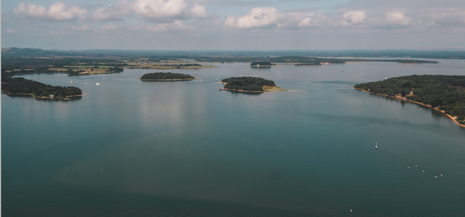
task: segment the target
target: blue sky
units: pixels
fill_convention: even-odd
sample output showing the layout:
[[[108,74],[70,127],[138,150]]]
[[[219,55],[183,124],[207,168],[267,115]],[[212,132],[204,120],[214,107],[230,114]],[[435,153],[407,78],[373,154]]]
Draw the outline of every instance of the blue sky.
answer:
[[[2,47],[30,47],[48,49],[133,49],[168,50],[289,50],[293,49],[310,50],[372,49],[465,49],[465,1],[461,0],[279,0],[113,0],[76,1],[35,0],[23,1],[3,0],[2,5]]]

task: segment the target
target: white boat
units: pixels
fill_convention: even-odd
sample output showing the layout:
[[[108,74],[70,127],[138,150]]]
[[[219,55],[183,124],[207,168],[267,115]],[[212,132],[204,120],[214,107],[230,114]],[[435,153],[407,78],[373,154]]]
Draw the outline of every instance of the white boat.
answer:
[[[100,83],[96,83],[96,85],[100,85]]]
[[[378,149],[377,143],[376,141],[375,149]]]

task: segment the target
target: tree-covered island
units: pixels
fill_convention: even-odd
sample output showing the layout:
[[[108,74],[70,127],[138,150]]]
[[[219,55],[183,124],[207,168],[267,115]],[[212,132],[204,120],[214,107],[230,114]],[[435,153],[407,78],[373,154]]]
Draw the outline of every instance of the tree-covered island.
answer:
[[[148,73],[143,75],[140,79],[140,80],[145,81],[185,81],[192,80],[196,79],[192,76],[187,74],[176,73],[166,72],[157,72],[155,73]]]
[[[432,108],[443,113],[458,123],[463,127],[465,127],[465,76],[430,75],[410,75],[412,76],[407,76],[391,78],[381,81],[364,83],[355,85],[354,88],[365,92],[412,102]]]
[[[245,92],[256,93],[267,92],[288,91],[283,89],[275,85],[274,81],[268,80],[262,78],[256,77],[230,77],[232,78],[227,78],[222,80],[221,82],[225,85],[223,89],[228,91]]]
[[[253,68],[270,68],[273,64],[270,62],[264,61],[262,62],[253,62],[249,65]],[[274,65],[276,65],[275,63]]]
[[[2,78],[1,91],[6,94],[12,96],[31,96],[35,98],[45,98],[60,100],[70,100],[74,98],[78,98],[82,97],[82,92],[80,88],[69,86],[65,87],[59,86],[53,86],[45,84],[35,81],[25,79],[21,77],[15,78]]]

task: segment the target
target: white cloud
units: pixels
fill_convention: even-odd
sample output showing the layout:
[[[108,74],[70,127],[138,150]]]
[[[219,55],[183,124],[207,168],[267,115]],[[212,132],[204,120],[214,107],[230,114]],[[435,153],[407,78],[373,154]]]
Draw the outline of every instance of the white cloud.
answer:
[[[69,8],[62,2],[53,3],[49,8],[31,3],[26,4],[20,3],[18,7],[14,9],[14,13],[17,15],[23,16],[32,20],[55,20],[59,21],[64,20],[73,20],[77,19],[82,20],[96,21],[115,20],[121,20],[125,17],[129,17],[135,15],[139,15],[149,20],[154,21],[171,22],[176,19],[188,19],[192,18],[197,19],[209,18],[206,7],[198,4],[190,5],[183,0],[136,0],[132,2],[127,0],[121,0],[115,4],[96,9],[92,13],[88,15],[88,11],[74,6]]]
[[[150,25],[146,27],[147,32],[148,31],[155,32],[177,31],[193,30],[191,29],[194,29],[190,27],[185,25],[182,21],[178,20],[176,20],[172,23],[166,23],[154,25]]]
[[[136,13],[143,16],[147,18],[177,18],[182,16],[188,7],[188,4],[183,1],[185,0],[169,0],[165,2],[164,0],[136,0],[133,5],[133,8]]]
[[[130,16],[133,12],[133,7],[132,3],[131,3],[126,0],[122,0],[122,1],[116,3],[116,4],[101,8],[98,9],[94,11],[92,19],[96,20],[118,20],[122,19],[122,16]]]
[[[207,12],[206,7],[198,4],[195,4],[194,7],[191,8],[190,13],[193,18],[204,18],[208,17],[208,13]]]
[[[348,23],[346,24],[362,24],[366,22],[367,18],[366,13],[363,11],[349,11],[343,14],[343,16],[344,20]]]
[[[392,13],[387,13],[386,16],[387,21],[389,24],[406,25],[410,24],[411,20],[411,18],[404,15],[403,13],[399,12],[390,12]]]
[[[80,19],[82,20],[86,18],[87,11],[74,6],[70,8],[66,8],[66,5],[62,2],[56,2],[51,5],[48,9],[43,6],[38,5],[30,3],[26,6],[24,3],[20,3],[18,7],[14,9],[14,13],[17,15],[23,16],[30,19],[51,20],[67,20]]]
[[[105,26],[101,26],[100,29],[101,30],[106,31],[113,30],[117,29],[117,26],[111,25],[103,25]]]
[[[247,14],[237,19],[231,16],[227,17],[227,18],[223,24],[227,27],[234,28],[241,28],[245,29],[250,28],[269,28],[274,27],[288,29],[303,27],[313,27],[321,25],[322,21],[323,22],[329,21],[323,14],[305,13],[279,12],[275,7],[266,7],[262,8],[254,8]]]
[[[281,16],[276,8],[272,7],[266,7],[262,8],[254,8],[246,15],[242,17],[235,19],[234,17],[228,16],[224,24],[229,27],[242,28],[261,28],[273,26],[277,25]]]

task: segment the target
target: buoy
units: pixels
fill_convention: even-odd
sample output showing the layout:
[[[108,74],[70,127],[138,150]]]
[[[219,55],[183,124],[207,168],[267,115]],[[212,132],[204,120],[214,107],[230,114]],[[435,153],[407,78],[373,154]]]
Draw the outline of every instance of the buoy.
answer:
[[[103,169],[100,170],[103,171]]]
[[[425,172],[425,170],[422,171]]]
[[[437,176],[434,176],[434,178],[437,178]]]
[[[443,176],[443,174],[440,174],[440,176]]]
[[[69,82],[72,83],[72,81]]]
[[[96,85],[100,85],[100,83],[96,83]]]
[[[352,213],[352,210],[349,211]]]
[[[414,166],[417,167],[417,165]]]
[[[85,83],[86,85],[86,82]]]
[[[409,166],[406,167],[409,168]]]

